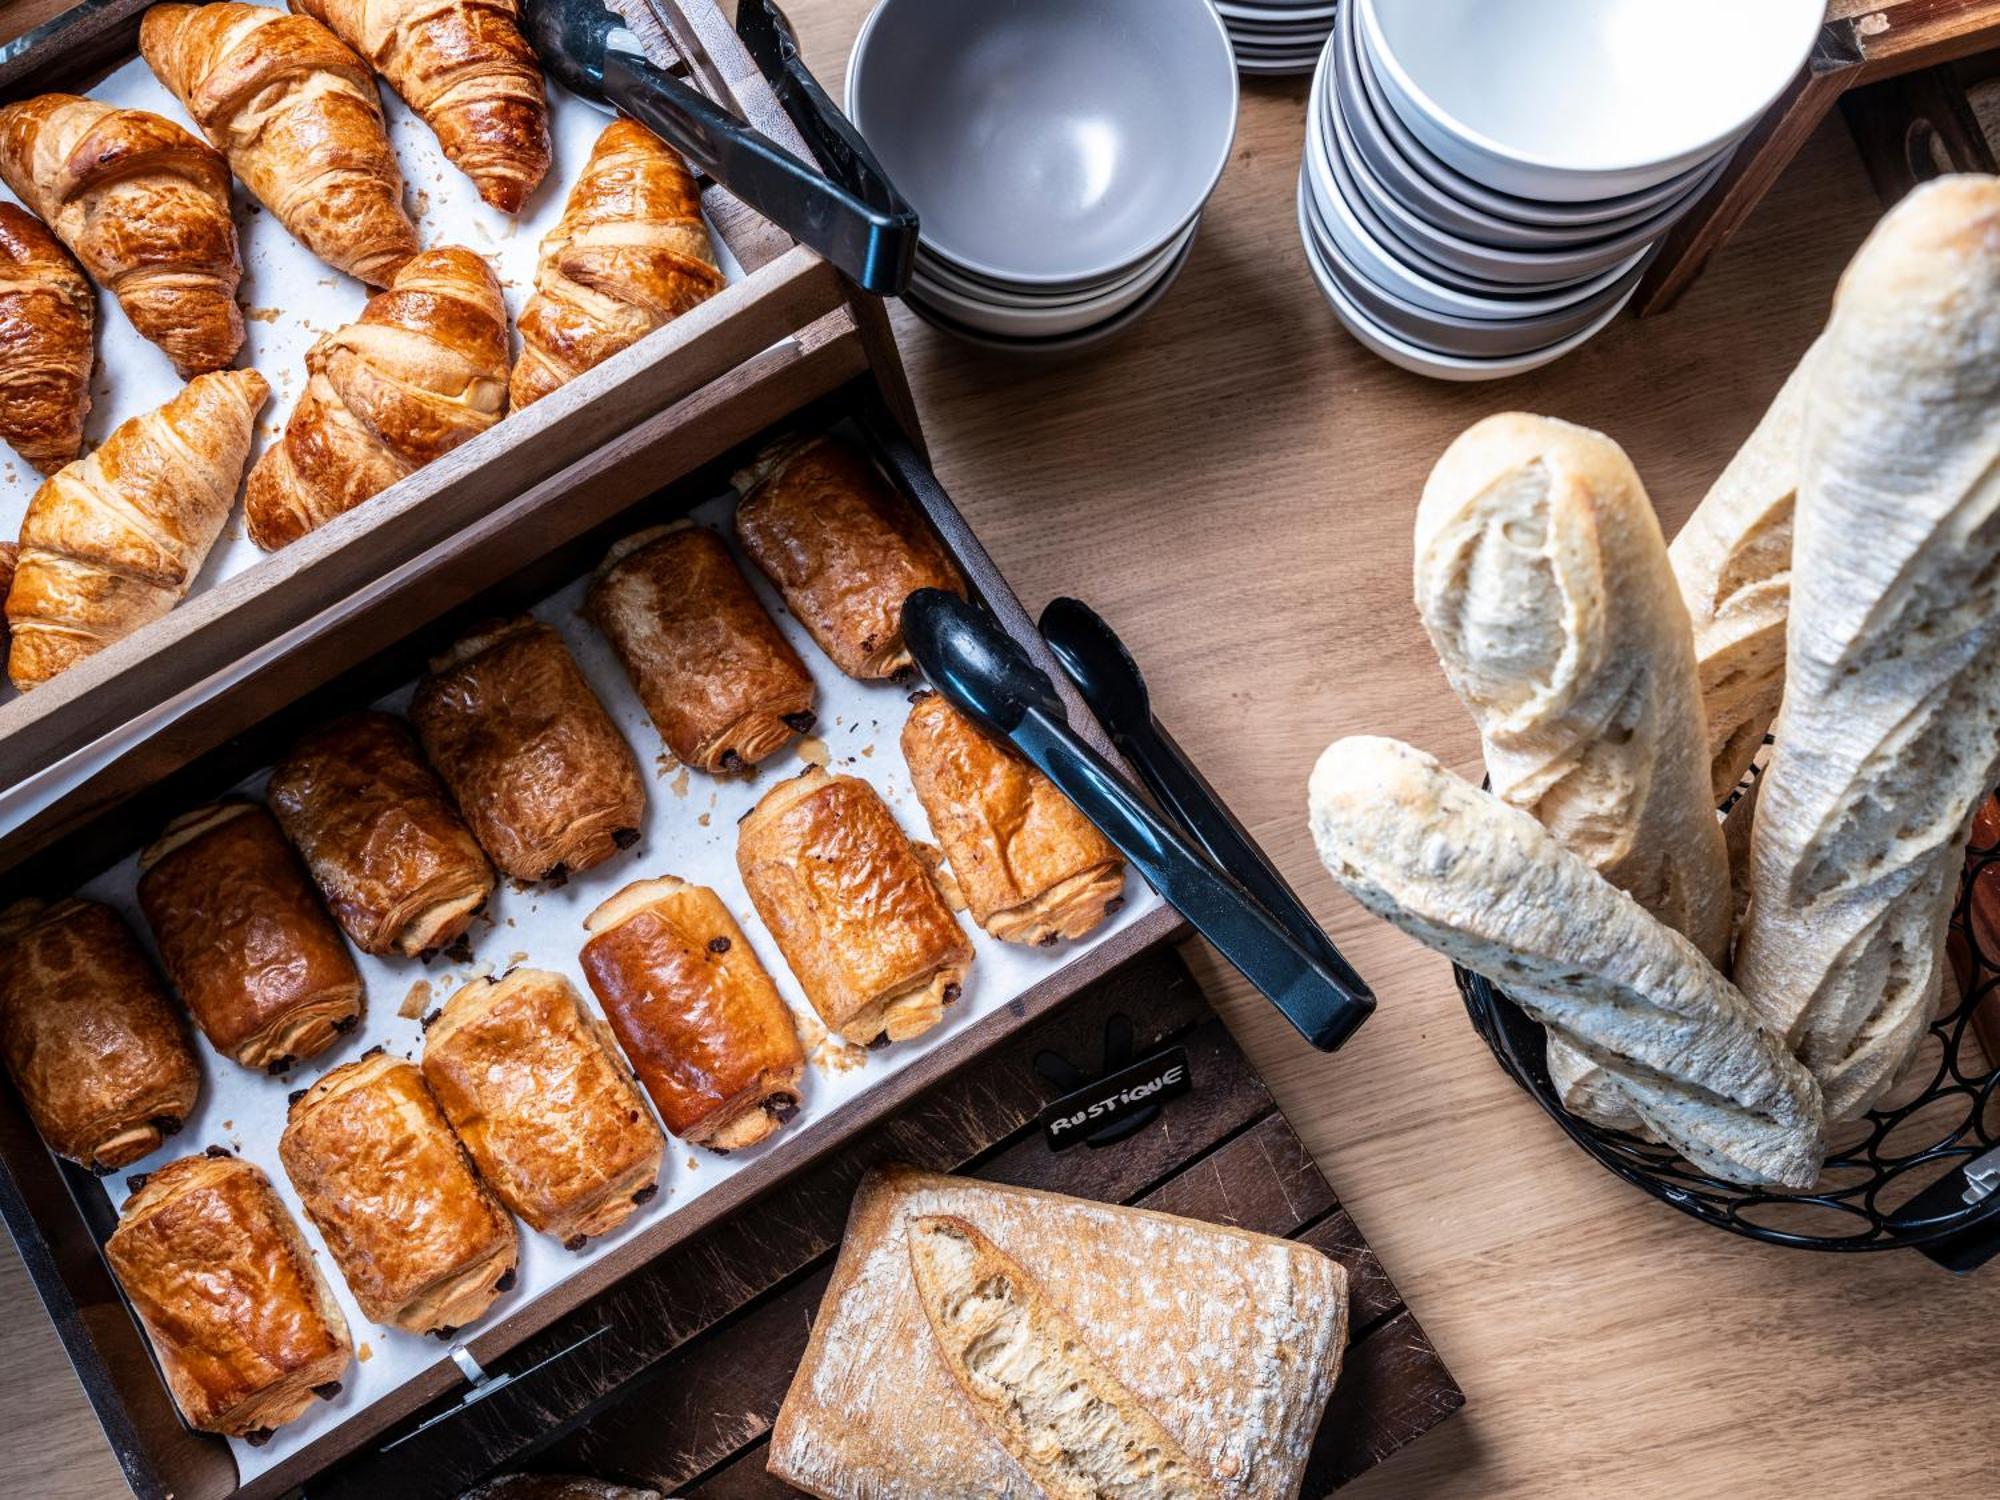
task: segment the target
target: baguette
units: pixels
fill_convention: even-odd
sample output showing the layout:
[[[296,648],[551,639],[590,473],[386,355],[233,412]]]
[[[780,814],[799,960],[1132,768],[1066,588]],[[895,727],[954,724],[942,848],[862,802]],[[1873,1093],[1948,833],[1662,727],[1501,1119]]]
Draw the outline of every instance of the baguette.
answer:
[[[1551,419],[1506,412],[1475,424],[1445,451],[1427,482],[1416,523],[1415,595],[1419,612],[1449,679],[1478,724],[1494,794],[1537,819],[1556,839],[1720,964],[1730,936],[1727,859],[1710,792],[1708,757],[1688,621],[1674,582],[1660,528],[1640,478],[1621,448],[1600,433]],[[1638,1118],[1601,1071],[1552,1037],[1548,1062],[1566,1109],[1612,1127],[1633,1129]]]
[[[1528,1013],[1611,1075],[1646,1125],[1704,1171],[1737,1183],[1805,1188],[1816,1181],[1826,1148],[1819,1093],[1812,1076],[1757,1022],[1747,1002],[1686,938],[1656,920],[1528,816],[1450,774],[1434,758],[1393,740],[1359,737],[1336,742],[1321,756],[1310,783],[1312,836],[1329,871],[1369,910],[1501,987]]]
[[[1785,636],[1789,606],[1793,524],[1801,440],[1810,372],[1820,346],[1817,342],[1797,365],[1757,427],[1715,481],[1667,550],[1692,627],[1702,707],[1706,722],[1712,805],[1719,805],[1745,776],[1777,714],[1784,687]]]
[[[1973,813],[2000,776],[2000,177],[1963,175],[1939,179],[1910,194],[1878,227],[1845,273],[1808,390],[1794,554],[1786,694],[1752,836],[1749,909],[1737,952],[1737,979],[1772,1029],[1782,1032],[1821,1081],[1830,1119],[1851,1119],[1891,1085],[1920,1043],[1939,996],[1942,946]]]

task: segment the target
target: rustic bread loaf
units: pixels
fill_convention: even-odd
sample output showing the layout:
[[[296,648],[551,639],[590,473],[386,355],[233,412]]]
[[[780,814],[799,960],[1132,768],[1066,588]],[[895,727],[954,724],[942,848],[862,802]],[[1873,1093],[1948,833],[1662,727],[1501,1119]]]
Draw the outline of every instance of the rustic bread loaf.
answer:
[[[1418,512],[1415,543],[1415,601],[1447,675],[1478,724],[1493,790],[1719,963],[1731,936],[1727,862],[1710,788],[1709,763],[1689,627],[1652,504],[1630,460],[1610,438],[1549,418],[1505,412],[1475,424],[1447,449],[1430,476]],[[1548,1060],[1567,1109],[1609,1125],[1630,1129],[1638,1119],[1603,1073],[1554,1039]]]
[[[1753,832],[1749,906],[1736,957],[1737,982],[1819,1078],[1833,1120],[1860,1113],[1889,1086],[1918,1045],[1939,995],[1942,944],[1972,813],[2000,776],[2000,177],[1943,177],[1917,190],[1885,218],[1844,274],[1831,323],[1809,377],[1793,565],[1786,693]]]
[[[1611,1075],[1645,1123],[1701,1169],[1734,1182],[1804,1187],[1816,1181],[1825,1148],[1818,1088],[1779,1040],[1759,1027],[1746,1001],[1686,938],[1656,920],[1523,813],[1476,789],[1424,753],[1392,740],[1360,737],[1336,742],[1319,758],[1310,786],[1311,830],[1327,868],[1366,908],[1501,987],[1536,1019]]]

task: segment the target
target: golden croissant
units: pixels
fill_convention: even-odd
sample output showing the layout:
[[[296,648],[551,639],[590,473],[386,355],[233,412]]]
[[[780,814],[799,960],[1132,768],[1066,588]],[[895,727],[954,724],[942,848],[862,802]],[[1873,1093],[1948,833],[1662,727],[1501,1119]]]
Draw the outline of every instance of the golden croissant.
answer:
[[[492,427],[504,414],[509,367],[506,310],[495,275],[483,258],[461,247],[445,247],[416,254],[394,275],[389,288],[370,299],[358,320],[320,338],[306,354],[307,384],[279,440],[258,460],[249,477],[245,506],[249,536],[260,548],[275,550],[355,507],[420,467]]]
[[[87,279],[43,223],[13,203],[0,202],[0,438],[44,475],[75,459],[82,448],[84,421],[91,405],[89,382],[93,364],[94,299]]]
[[[165,350],[183,377],[229,366],[244,340],[244,326],[235,298],[242,271],[231,207],[228,163],[211,146],[159,115],[66,94],[47,94],[0,108],[0,179],[55,232],[93,278],[116,296],[139,334]]]
[[[546,395],[713,295],[724,285],[701,214],[699,190],[680,156],[646,128],[622,118],[604,129],[568,199],[562,217],[541,243],[535,290],[518,321],[524,347],[513,374],[511,398],[516,409]]]
[[[548,113],[538,59],[519,29],[517,0],[290,0],[292,10],[322,21],[375,68],[434,132],[447,158],[473,181],[483,201],[506,213],[517,214],[546,173],[550,162]]]
[[[367,64],[318,21],[263,6],[226,1],[204,5],[158,4],[147,11],[140,32],[140,50],[155,74],[174,93],[253,195],[305,246],[327,263],[374,286],[386,285],[392,272],[419,248],[416,230],[402,207],[402,177],[389,142],[373,74]]]
[[[199,376],[163,406],[122,423],[90,456],[69,465],[47,480],[31,500],[22,527],[17,565],[4,608],[11,633],[7,670],[16,687],[28,690],[166,613],[185,595],[233,507],[251,445],[256,415],[269,393],[268,383],[254,370],[228,370]]]

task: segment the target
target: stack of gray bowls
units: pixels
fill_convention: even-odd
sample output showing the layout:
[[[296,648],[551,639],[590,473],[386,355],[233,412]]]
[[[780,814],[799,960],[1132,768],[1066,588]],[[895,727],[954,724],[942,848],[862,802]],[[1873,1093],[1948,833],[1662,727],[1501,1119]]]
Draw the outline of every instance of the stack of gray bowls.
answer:
[[[880,0],[858,35],[847,73],[846,111],[919,215],[921,228],[913,282],[904,303],[930,323],[974,345],[1016,354],[1064,353],[1097,343],[1130,328],[1163,298],[1191,255],[1201,213],[1231,153],[1238,102],[1237,74],[1227,35],[1208,0]]]
[[[1698,20],[1683,13],[1737,0],[1342,0],[1340,16],[1313,76],[1297,209],[1309,265],[1336,317],[1359,342],[1403,369],[1451,381],[1496,379],[1535,369],[1573,351],[1612,321],[1632,296],[1662,236],[1719,179],[1741,135],[1799,69],[1816,31],[1815,0],[1758,0],[1764,21],[1705,89],[1673,73],[1683,60],[1676,28]]]
[[[1338,0],[1213,0],[1230,38],[1240,71],[1246,75],[1301,74],[1311,72],[1335,24]]]

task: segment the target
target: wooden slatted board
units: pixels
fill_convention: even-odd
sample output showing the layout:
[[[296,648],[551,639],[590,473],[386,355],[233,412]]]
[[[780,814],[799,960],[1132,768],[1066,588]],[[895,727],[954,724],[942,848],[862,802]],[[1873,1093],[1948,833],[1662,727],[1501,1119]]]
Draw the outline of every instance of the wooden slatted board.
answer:
[[[1321,1497],[1381,1462],[1456,1411],[1465,1398],[1357,1227],[1176,953],[1159,947],[1125,965],[1051,1015],[924,1093],[859,1141],[819,1161],[764,1198],[640,1271],[512,1352],[494,1374],[523,1370],[595,1333],[582,1347],[406,1442],[356,1458],[312,1485],[313,1500],[454,1495],[485,1475],[515,1469],[581,1473],[652,1485],[688,1500],[772,1500],[795,1493],[764,1473],[766,1435],[802,1354],[859,1177],[872,1165],[893,1159],[1003,1182],[1125,1203],[1299,1239],[1339,1259],[1351,1276],[1351,1344],[1313,1455],[1304,1494]],[[1120,1013],[1133,1021],[1138,1056],[1176,1041],[1188,1051],[1195,1088],[1143,1131],[1111,1147],[1050,1152],[1034,1122],[1054,1091],[1033,1062],[1046,1049],[1091,1072],[1099,1067],[1107,1021]]]

